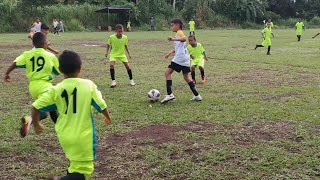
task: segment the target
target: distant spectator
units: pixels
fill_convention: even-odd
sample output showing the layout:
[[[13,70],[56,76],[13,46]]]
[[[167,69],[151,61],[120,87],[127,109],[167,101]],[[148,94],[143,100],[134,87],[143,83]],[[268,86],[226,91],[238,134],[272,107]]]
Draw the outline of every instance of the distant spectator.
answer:
[[[64,25],[61,19],[59,23],[60,25],[60,29],[59,30],[60,32],[64,32],[65,30],[64,29]]]
[[[151,17],[150,23],[151,29],[151,31],[156,31],[156,22],[154,18],[155,17]]]
[[[54,19],[53,21],[54,35],[56,34],[59,35],[58,27],[59,23],[57,19]]]
[[[127,23],[127,31],[130,32],[131,32],[131,22],[129,20]]]

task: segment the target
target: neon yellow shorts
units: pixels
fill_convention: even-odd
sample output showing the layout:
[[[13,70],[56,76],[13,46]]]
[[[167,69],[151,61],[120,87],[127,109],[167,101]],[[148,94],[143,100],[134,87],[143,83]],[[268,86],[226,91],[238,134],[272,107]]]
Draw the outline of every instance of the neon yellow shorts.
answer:
[[[90,179],[90,178],[94,171],[94,165],[93,161],[70,161],[70,165],[68,169],[68,172],[71,173],[79,173],[84,175],[86,180]]]
[[[53,86],[52,83],[44,80],[39,80],[37,81],[31,81],[29,84],[29,92],[32,97],[34,100],[38,99],[40,95],[44,94],[46,92]]]
[[[191,66],[200,67],[204,67],[204,59],[199,59],[201,60],[192,60],[191,62]]]
[[[109,57],[110,62],[112,62],[116,61],[124,63],[128,62],[128,60],[126,56],[122,57],[118,57],[110,55],[110,59]]]

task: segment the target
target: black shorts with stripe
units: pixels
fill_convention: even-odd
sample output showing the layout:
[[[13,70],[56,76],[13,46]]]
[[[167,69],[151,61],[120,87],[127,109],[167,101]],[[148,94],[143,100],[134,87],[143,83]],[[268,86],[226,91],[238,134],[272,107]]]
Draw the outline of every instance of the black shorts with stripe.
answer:
[[[170,62],[172,63],[167,67],[170,68],[179,73],[182,71],[183,74],[187,74],[191,72],[190,67],[180,65],[174,62]]]

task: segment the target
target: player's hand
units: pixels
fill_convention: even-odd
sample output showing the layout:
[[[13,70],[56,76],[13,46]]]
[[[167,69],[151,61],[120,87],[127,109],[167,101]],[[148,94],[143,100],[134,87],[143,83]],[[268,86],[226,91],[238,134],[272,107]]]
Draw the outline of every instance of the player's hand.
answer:
[[[44,131],[44,127],[43,124],[39,123],[34,123],[33,126],[34,124],[35,133],[38,134],[42,133]]]
[[[107,53],[106,52],[105,57],[108,58],[109,54]]]
[[[208,61],[208,58],[205,58],[206,61]]]
[[[168,37],[168,41],[173,41],[173,38],[172,37]]]
[[[54,54],[57,54],[55,55],[59,54],[59,51],[54,50],[54,52],[53,50]]]
[[[4,81],[7,82],[11,82],[11,79],[9,74],[5,74]]]
[[[130,62],[132,59],[131,55],[128,55]]]
[[[194,59],[194,56],[190,55],[190,58],[193,59]]]
[[[107,118],[105,118],[104,122],[105,120],[105,125],[107,126],[112,124],[111,119]]]
[[[166,54],[165,57],[167,60],[169,58],[170,54]]]

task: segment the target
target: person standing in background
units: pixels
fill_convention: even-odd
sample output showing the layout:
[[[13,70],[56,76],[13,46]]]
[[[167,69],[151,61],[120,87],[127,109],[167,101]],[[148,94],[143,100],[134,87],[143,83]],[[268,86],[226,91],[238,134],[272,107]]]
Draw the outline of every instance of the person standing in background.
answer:
[[[60,27],[59,32],[64,32],[64,26],[62,20],[60,18],[60,23],[59,21]]]
[[[154,18],[155,17],[151,17],[150,23],[151,29],[151,31],[156,31],[156,22]]]
[[[59,35],[58,27],[59,23],[57,19],[54,19],[53,22],[54,32],[54,36],[55,34]]]
[[[190,35],[193,35],[191,34],[195,35],[195,22],[192,17],[191,19],[188,24],[189,24]]]
[[[131,24],[130,19],[127,23],[127,31],[130,32],[131,32]]]

